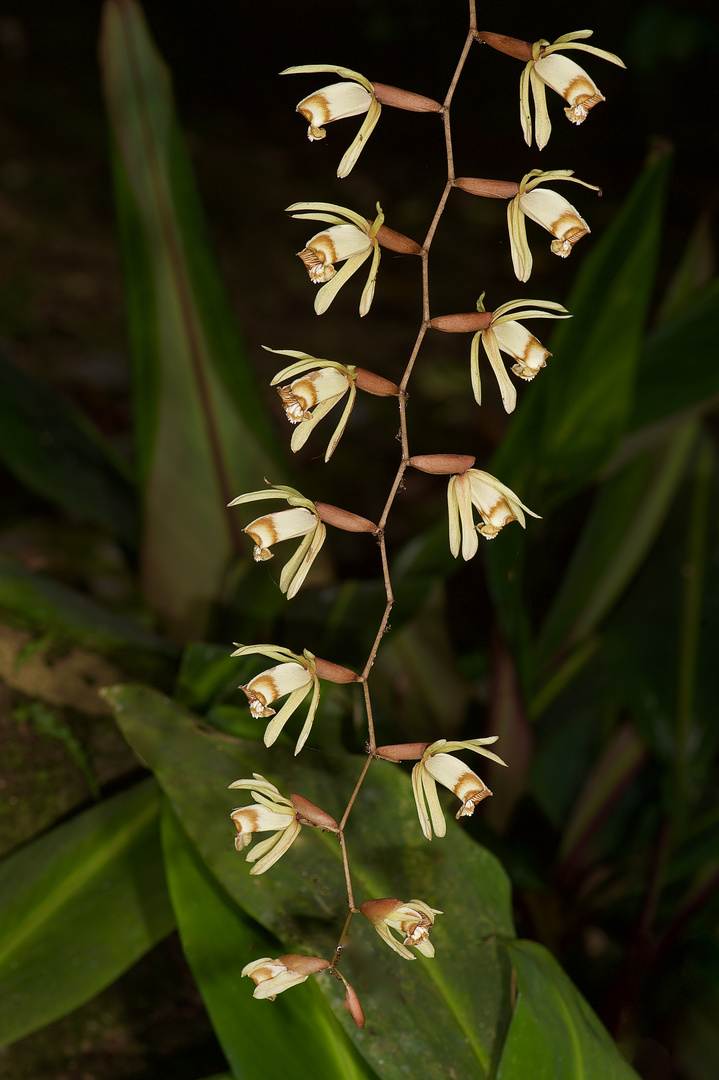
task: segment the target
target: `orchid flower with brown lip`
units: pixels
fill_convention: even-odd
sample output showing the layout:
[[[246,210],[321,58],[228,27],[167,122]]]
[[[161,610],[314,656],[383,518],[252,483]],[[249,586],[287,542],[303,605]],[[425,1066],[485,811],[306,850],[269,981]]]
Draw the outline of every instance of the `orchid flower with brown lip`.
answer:
[[[364,902],[360,907],[360,911],[373,925],[378,934],[394,951],[407,960],[417,959],[406,946],[411,946],[428,958],[432,958],[436,952],[429,938],[429,932],[434,923],[435,915],[444,913],[427,905],[424,901],[415,899],[405,902],[392,898],[383,898]],[[398,931],[404,937],[401,942],[393,935],[392,930]]]
[[[291,801],[280,794],[279,790],[260,774],[254,773],[252,779],[241,779],[228,786],[232,789],[250,790],[252,797],[258,801],[254,804],[232,810],[230,816],[236,827],[235,848],[240,852],[251,843],[254,833],[271,831],[274,835],[258,843],[246,857],[247,861],[256,863],[250,871],[251,876],[264,873],[288,850],[299,834],[301,827],[296,811]]]
[[[275,959],[264,957],[250,962],[241,970],[241,976],[249,976],[255,984],[253,998],[274,1001],[277,995],[290,988],[306,981],[309,975],[317,973],[330,967],[329,962],[323,958],[293,954],[285,954]]]
[[[338,75],[345,81],[329,85],[304,98],[297,106],[297,111],[309,122],[308,137],[310,141],[323,140],[326,134],[323,126],[334,121],[359,115],[366,114],[357,134],[342,158],[337,170],[337,177],[343,178],[349,175],[377,122],[381,112],[381,106],[377,100],[372,83],[359,73],[345,67],[319,64],[294,66],[281,71],[281,75],[294,74],[329,73]]]
[[[514,271],[519,280],[525,282],[530,278],[533,261],[527,240],[525,218],[528,217],[551,233],[555,238],[550,246],[553,253],[563,258],[567,257],[578,240],[590,232],[589,226],[573,206],[561,195],[553,190],[539,187],[543,183],[557,179],[571,181],[601,193],[598,187],[575,178],[571,170],[557,170],[544,172],[535,168],[525,175],[519,185],[519,192],[508,204],[507,211],[510,242]]]
[[[372,259],[369,275],[361,296],[359,311],[361,317],[368,313],[372,302],[381,253],[377,235],[384,221],[384,215],[378,202],[377,215],[371,225],[367,220],[348,208],[329,203],[299,202],[285,208],[296,218],[326,222],[330,227],[314,235],[298,255],[307,269],[311,281],[321,287],[315,299],[314,307],[316,314],[322,314],[327,310],[342,286],[355,273],[372,253]],[[334,264],[344,261],[344,265],[338,272]]]
[[[464,559],[468,560],[476,554],[478,547],[478,533],[492,540],[506,524],[516,520],[524,529],[525,525],[524,511],[536,519],[540,517],[521,502],[515,493],[490,474],[471,467],[464,472],[451,477],[448,486],[449,537],[451,554],[456,558],[461,550]],[[475,526],[473,508],[477,508],[483,523]]]
[[[453,756],[452,752],[466,749],[482,755],[502,765],[506,765],[505,761],[484,747],[497,741],[498,735],[487,738],[453,742],[442,739],[430,744],[412,770],[412,784],[420,825],[426,838],[431,841],[433,829],[437,838],[446,835],[446,823],[437,792],[437,781],[450,790],[460,799],[462,804],[455,817],[471,816],[478,803],[493,794],[480,778],[460,759]]]
[[[277,661],[277,665],[257,675],[246,684],[239,687],[247,697],[251,715],[256,718],[272,718],[268,724],[264,736],[265,746],[273,745],[288,720],[312,690],[312,697],[308,713],[296,744],[295,755],[299,753],[308,738],[318,707],[320,696],[320,686],[314,655],[305,649],[301,656],[286,648],[272,645],[256,645],[244,646],[236,644],[237,648],[231,655],[235,657],[258,654]],[[270,707],[275,701],[288,695],[287,700],[278,713]]]

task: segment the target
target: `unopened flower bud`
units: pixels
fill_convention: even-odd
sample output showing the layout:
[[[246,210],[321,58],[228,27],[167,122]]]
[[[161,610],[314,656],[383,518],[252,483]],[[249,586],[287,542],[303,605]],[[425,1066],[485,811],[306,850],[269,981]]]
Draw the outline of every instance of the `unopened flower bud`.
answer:
[[[526,62],[533,60],[532,44],[523,40],[496,33],[480,31],[476,35],[477,39],[489,45],[493,48],[501,52]]]
[[[476,311],[436,317],[430,320],[429,326],[440,331],[451,333],[477,332],[488,328],[492,319],[492,312],[480,312]]]
[[[432,744],[426,742],[419,742],[415,743],[396,744],[378,747],[375,751],[374,756],[380,759],[397,762],[407,760],[420,760],[427,747]]]
[[[345,982],[346,997],[345,1000],[346,1006],[354,1022],[358,1028],[363,1029],[365,1025],[365,1017],[358,997],[354,989],[350,984]]]
[[[374,534],[378,531],[378,526],[368,519],[329,504],[317,502],[315,506],[317,514],[321,521],[346,531],[355,532],[366,532]]]
[[[355,367],[355,384],[359,389],[376,396],[398,396],[400,392],[399,387],[395,383],[367,370],[360,367]]]
[[[376,234],[376,238],[381,247],[388,249],[401,254],[420,254],[422,250],[421,246],[415,241],[401,233],[382,224]],[[369,224],[373,223],[370,219]]]
[[[372,86],[376,100],[382,104],[414,112],[442,112],[442,105],[433,99],[392,86],[373,81]]]
[[[343,684],[358,681],[359,677],[355,672],[350,669],[319,658],[315,657],[314,661],[315,667],[315,672],[318,677],[324,680],[339,684]]]
[[[416,455],[408,459],[408,464],[420,471],[427,473],[439,475],[451,475],[464,472],[472,467],[476,460],[473,456],[457,454],[431,454],[429,455]]]
[[[308,824],[324,830],[335,832],[339,832],[339,825],[333,817],[310,801],[302,796],[292,793],[290,797],[293,806],[297,814],[300,824]]]
[[[454,180],[454,186],[476,196],[501,199],[512,199],[519,193],[519,184],[515,182],[476,178],[468,178],[464,177]]]

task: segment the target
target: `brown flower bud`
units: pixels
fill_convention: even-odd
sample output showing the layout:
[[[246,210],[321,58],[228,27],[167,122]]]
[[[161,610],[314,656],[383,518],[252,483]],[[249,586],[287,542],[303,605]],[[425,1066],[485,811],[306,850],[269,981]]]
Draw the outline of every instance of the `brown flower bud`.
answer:
[[[425,96],[406,91],[396,87],[375,82],[372,84],[376,100],[382,104],[414,112],[442,112],[442,106],[439,102]]]
[[[476,34],[477,38],[497,50],[525,62],[533,60],[532,48],[532,44],[525,41],[504,35],[488,32],[481,31]]]
[[[398,907],[402,906],[402,901],[395,898],[380,898],[366,901],[360,905],[359,910],[368,920],[374,924],[382,921],[386,918],[394,913]]]
[[[318,517],[324,522],[346,531],[355,532],[367,532],[375,534],[378,530],[378,526],[365,518],[332,505],[316,501],[315,506]]]
[[[381,247],[394,251],[401,254],[420,254],[422,250],[421,246],[417,242],[398,232],[382,224],[376,234],[376,237]],[[368,219],[368,224],[373,225],[373,219]]]
[[[346,997],[345,1002],[347,1008],[354,1022],[358,1028],[363,1029],[365,1025],[365,1017],[358,997],[354,989],[349,983],[345,982]]]
[[[316,657],[314,661],[316,674],[319,678],[339,684],[349,683],[357,681],[359,677],[355,672],[350,669]]]
[[[399,387],[394,383],[374,373],[360,367],[355,367],[355,384],[359,389],[376,396],[398,396],[400,392]]]
[[[417,469],[426,473],[441,475],[451,475],[465,472],[473,466],[476,460],[474,456],[457,454],[432,454],[412,456],[408,460],[408,464]]]
[[[381,759],[395,762],[407,760],[419,760],[430,743],[426,742],[419,742],[415,743],[395,744],[376,748],[374,756]]]
[[[519,193],[519,184],[514,182],[476,178],[468,178],[464,177],[454,180],[454,186],[476,196],[501,199],[512,199]]]
[[[302,824],[308,824],[327,831],[338,832],[339,826],[333,817],[302,796],[292,793],[290,799],[297,814],[298,821]]]
[[[326,969],[330,966],[330,962],[320,957],[295,954],[284,954],[278,958],[278,963],[282,964],[286,969],[300,975],[310,975]]]
[[[437,317],[430,320],[429,326],[440,331],[452,333],[477,332],[488,328],[493,316],[492,312],[476,312],[471,312]]]

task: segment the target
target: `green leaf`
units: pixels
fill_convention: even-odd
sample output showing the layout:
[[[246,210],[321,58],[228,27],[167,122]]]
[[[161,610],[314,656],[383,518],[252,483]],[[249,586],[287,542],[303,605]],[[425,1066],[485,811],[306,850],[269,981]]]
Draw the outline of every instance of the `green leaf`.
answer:
[[[363,918],[352,921],[350,944],[343,955],[343,970],[360,996],[367,1018],[367,1032],[359,1033],[343,1011],[340,1017],[359,1049],[386,1080],[415,1075],[431,1080],[444,1077],[450,1060],[458,1076],[485,1077],[492,1074],[508,1017],[509,974],[498,939],[512,936],[508,881],[498,862],[450,819],[446,838],[429,844],[421,834],[408,776],[398,766],[375,761],[354,805],[349,832],[356,903],[383,896],[421,899],[443,910],[432,933],[438,956],[409,963],[390,951]],[[250,877],[246,862],[234,851],[228,813],[243,796],[223,790],[233,781],[258,771],[286,791],[298,792],[339,818],[359,774],[364,759],[312,752],[312,736],[300,760],[276,745],[269,752],[263,745],[200,731],[195,720],[169,700],[146,688],[126,685],[105,692],[127,739],[155,772],[181,822],[210,870],[245,911],[277,936],[289,950],[331,956],[347,910],[340,854],[335,838],[306,828],[286,855],[263,877]],[[336,1003],[336,991],[330,986],[332,1003]]]
[[[134,0],[107,0],[104,8],[100,48],[104,89],[112,132],[117,203],[125,265],[133,362],[138,459],[144,497],[143,578],[147,597],[163,613],[179,637],[201,636],[232,551],[250,554],[241,536],[238,514],[225,509],[232,498],[257,484],[263,474],[279,478],[267,451],[271,440],[256,404],[258,398],[210,250],[189,164],[175,116],[170,78],[150,36],[142,11]]]
[[[637,1080],[637,1075],[624,1059],[594,1013],[548,951],[535,942],[514,941],[506,945],[516,974],[518,995],[496,1080],[513,1080],[531,1076],[533,1080]]]
[[[132,483],[122,465],[89,422],[53,391],[37,382],[0,353],[0,461],[28,488],[80,519],[99,524],[130,549],[137,546],[139,529],[137,497]]]
[[[349,1080],[370,1080],[377,1075],[365,1064],[329,1010],[313,978],[279,996],[274,1002],[253,1000],[253,981],[239,977],[244,964],[266,955],[276,957],[285,951],[238,907],[207,868],[167,802],[162,817],[162,835],[169,886],[183,948],[234,1076],[243,1080],[262,1080],[269,1076],[286,1076],[296,1080],[313,1080],[318,1076],[340,1076]],[[341,999],[342,986],[335,983],[335,995]]]
[[[164,879],[158,824],[160,797],[155,781],[146,780],[135,788],[102,803],[59,826],[0,863],[0,1047],[61,1018],[106,987],[173,929],[174,921]]]

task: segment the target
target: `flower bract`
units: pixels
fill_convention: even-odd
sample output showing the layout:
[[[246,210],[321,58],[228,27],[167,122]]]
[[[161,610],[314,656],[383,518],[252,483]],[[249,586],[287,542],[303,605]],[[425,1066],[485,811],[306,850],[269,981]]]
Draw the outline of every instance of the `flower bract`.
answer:
[[[501,350],[517,361],[512,367],[513,374],[527,381],[532,380],[551,354],[518,320],[529,318],[566,318],[570,317],[563,306],[554,302],[539,300],[514,300],[501,305],[493,312],[489,327],[476,333],[473,338],[471,348],[471,375],[473,391],[477,403],[481,405],[481,385],[479,365],[479,345],[481,341],[499,386],[505,411],[509,413],[514,410],[516,403],[516,391],[500,355]],[[483,294],[478,303],[478,310],[483,311]]]
[[[380,936],[394,951],[407,960],[416,959],[407,946],[411,946],[428,958],[434,957],[435,949],[429,938],[429,933],[437,914],[443,914],[440,910],[432,908],[421,900],[414,899],[405,903],[392,897],[367,901],[360,906],[360,910],[373,924],[375,929]],[[400,933],[402,940],[398,940],[392,932],[394,930]]]
[[[525,67],[520,78],[520,117],[525,140],[528,146],[532,141],[532,121],[529,103],[529,90],[531,86],[535,110],[535,140],[540,151],[547,143],[552,132],[546,100],[546,85],[556,91],[568,103],[564,113],[573,124],[581,124],[594,106],[605,99],[589,75],[574,61],[560,54],[569,50],[580,50],[601,58],[621,67],[626,67],[620,58],[610,52],[578,42],[593,35],[591,30],[582,30],[561,36],[553,44],[543,38],[532,45],[533,58]]]
[[[377,203],[377,215],[372,224],[350,209],[330,203],[296,203],[286,208],[293,217],[324,222],[330,226],[309,239],[305,247],[298,255],[307,269],[311,282],[321,286],[315,299],[314,309],[318,315],[326,311],[343,285],[372,254],[372,260],[369,275],[361,296],[359,310],[360,316],[366,315],[371,307],[381,252],[376,236],[384,221],[384,214]],[[344,265],[338,272],[334,265],[344,261]]]
[[[295,755],[300,752],[310,732],[318,707],[320,695],[320,684],[313,654],[305,650],[302,656],[282,647],[268,645],[238,646],[231,656],[235,657],[257,654],[276,660],[277,664],[251,679],[246,685],[240,686],[248,699],[251,716],[258,718],[272,717],[265,730],[264,741],[266,746],[270,746],[275,742],[289,718],[312,691],[312,697],[308,713],[296,744]],[[278,713],[269,706],[286,695],[287,700]]]
[[[245,858],[255,864],[250,871],[251,875],[263,874],[287,851],[299,834],[301,827],[291,801],[280,794],[279,790],[262,776],[255,773],[252,779],[242,779],[230,784],[231,789],[250,790],[252,797],[258,801],[254,804],[232,810],[230,815],[236,827],[235,848],[240,852],[251,843],[255,832],[273,832],[272,836],[255,845]]]
[[[505,525],[516,520],[525,528],[524,511],[534,517],[539,517],[521,502],[514,492],[488,473],[473,468],[451,477],[448,486],[449,535],[451,552],[456,558],[461,548],[463,559],[468,560],[475,555],[478,547],[478,532],[488,539],[493,539]],[[473,507],[477,509],[483,524],[474,525]]]
[[[289,350],[267,350],[282,355],[296,357],[298,361],[282,369],[272,380],[271,385],[276,385],[287,379],[293,380],[287,385],[277,387],[288,419],[295,427],[291,441],[291,448],[295,453],[304,445],[312,430],[345,395],[349,394],[346,405],[325,453],[325,462],[330,459],[345,429],[356,398],[355,367],[317,358],[305,353]]]
[[[243,529],[254,541],[254,559],[259,562],[271,559],[273,555],[269,548],[274,544],[286,539],[303,538],[295,553],[285,565],[280,575],[279,588],[291,599],[298,592],[325,540],[326,528],[317,514],[314,503],[302,496],[296,489],[283,485],[269,485],[268,490],[261,490],[238,496],[228,506],[233,506],[264,499],[284,499],[289,503],[290,509],[274,512],[255,519]]]
[[[529,218],[550,232],[555,238],[550,246],[553,253],[566,258],[578,240],[590,232],[589,226],[572,205],[561,195],[553,190],[539,187],[543,183],[558,179],[578,183],[585,187],[599,191],[598,187],[575,178],[570,170],[558,170],[546,172],[536,169],[524,176],[519,186],[519,192],[508,204],[507,211],[510,242],[513,265],[517,278],[524,282],[530,278],[532,267],[532,257],[527,240],[525,217]]]
[[[503,765],[504,761],[485,747],[497,741],[497,735],[489,738],[452,742],[443,739],[430,744],[412,770],[412,784],[420,825],[426,838],[431,841],[433,829],[437,837],[443,837],[446,833],[446,823],[439,799],[436,784],[440,783],[454,793],[462,803],[455,817],[471,816],[478,804],[492,793],[480,778],[460,759],[453,756],[453,751],[470,750]]]
[[[376,98],[372,83],[359,73],[343,67],[332,65],[301,65],[285,69],[281,74],[333,73],[340,76],[344,81],[326,86],[306,97],[297,106],[297,111],[309,122],[308,137],[311,141],[325,139],[324,125],[337,120],[364,114],[364,119],[354,139],[345,153],[338,167],[337,176],[343,178],[349,175],[377,122],[381,112],[381,106]]]
[[[292,954],[285,954],[276,959],[265,957],[248,963],[242,970],[241,975],[250,977],[255,984],[253,998],[274,1001],[277,995],[294,986],[305,982],[310,975],[326,969],[330,966],[328,961],[321,958]]]

